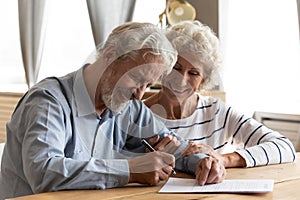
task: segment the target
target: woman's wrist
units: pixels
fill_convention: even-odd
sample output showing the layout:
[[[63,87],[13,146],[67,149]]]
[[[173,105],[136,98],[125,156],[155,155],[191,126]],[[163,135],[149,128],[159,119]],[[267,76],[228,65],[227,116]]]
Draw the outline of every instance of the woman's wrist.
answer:
[[[246,167],[246,162],[244,158],[237,153],[235,152],[231,153],[225,154],[222,155],[223,161],[223,165],[226,167],[224,168],[235,167]]]

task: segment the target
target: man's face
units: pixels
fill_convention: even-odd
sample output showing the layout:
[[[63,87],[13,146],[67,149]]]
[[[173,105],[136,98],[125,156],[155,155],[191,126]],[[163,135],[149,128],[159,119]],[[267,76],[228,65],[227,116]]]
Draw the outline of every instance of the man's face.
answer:
[[[130,99],[141,99],[144,93],[146,88],[156,81],[161,76],[165,69],[162,62],[159,57],[151,54],[147,54],[143,59],[142,55],[135,57],[135,59],[128,57],[124,59],[119,59],[113,62],[107,71],[101,79],[99,83],[98,87],[100,91],[102,100],[107,107],[116,112],[121,111]]]

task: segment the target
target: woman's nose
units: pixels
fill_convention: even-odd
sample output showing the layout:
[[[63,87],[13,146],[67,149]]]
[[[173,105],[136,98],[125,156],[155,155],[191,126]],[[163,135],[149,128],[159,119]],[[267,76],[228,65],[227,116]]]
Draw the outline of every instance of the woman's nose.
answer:
[[[178,74],[178,75],[175,80],[178,86],[182,86],[180,87],[186,86],[187,82],[188,82],[187,79],[186,75],[184,74],[180,74],[182,73]]]

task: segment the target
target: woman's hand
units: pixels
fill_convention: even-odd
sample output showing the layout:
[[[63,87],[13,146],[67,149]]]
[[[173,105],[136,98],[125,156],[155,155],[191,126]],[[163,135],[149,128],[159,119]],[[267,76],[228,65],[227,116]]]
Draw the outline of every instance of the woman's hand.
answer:
[[[185,150],[182,154],[183,158],[184,157],[188,156],[192,154],[199,153],[205,154],[209,156],[213,157],[217,159],[221,162],[223,163],[223,158],[221,154],[214,150],[211,146],[203,144],[199,144],[192,142],[191,141]]]
[[[158,135],[154,137],[149,139],[148,141],[150,145],[154,147],[155,150],[164,152],[172,154],[177,150],[181,143],[177,139],[175,136],[169,135],[168,135],[164,137],[160,140],[160,136]]]
[[[246,162],[244,158],[237,153],[235,152],[233,152],[225,154],[221,154],[214,150],[213,149],[213,148],[208,145],[201,144],[197,144],[193,142],[190,142],[188,146],[185,150],[182,155],[183,157],[187,156],[191,154],[200,153],[206,154],[211,157],[215,158],[224,165],[225,168],[232,167],[246,167]]]
[[[208,184],[218,183],[222,182],[225,178],[226,174],[226,170],[222,162],[216,158],[212,157],[213,156],[209,156],[199,161],[196,170],[195,175],[199,185],[203,185]]]

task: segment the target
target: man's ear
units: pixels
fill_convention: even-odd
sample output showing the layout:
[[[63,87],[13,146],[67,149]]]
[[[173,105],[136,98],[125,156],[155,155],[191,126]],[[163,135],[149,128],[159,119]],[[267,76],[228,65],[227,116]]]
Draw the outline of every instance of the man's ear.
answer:
[[[103,53],[103,56],[106,63],[108,65],[113,62],[116,58],[116,48],[115,46],[111,46],[107,48],[106,48]]]

